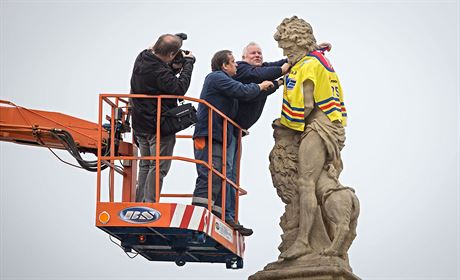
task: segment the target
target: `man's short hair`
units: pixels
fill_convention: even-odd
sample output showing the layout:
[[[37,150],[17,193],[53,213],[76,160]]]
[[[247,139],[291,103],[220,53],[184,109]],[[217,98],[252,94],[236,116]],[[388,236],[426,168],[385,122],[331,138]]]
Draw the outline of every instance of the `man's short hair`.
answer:
[[[245,57],[247,55],[248,49],[248,48],[252,46],[257,46],[255,47],[261,48],[258,44],[254,42],[250,42],[249,44],[245,46],[242,52],[242,56]]]
[[[182,39],[179,37],[175,35],[169,34],[164,34],[159,37],[155,44],[152,48],[155,54],[166,56],[172,53],[174,54],[178,52],[182,45]]]
[[[214,54],[214,55],[211,61],[211,67],[212,71],[217,71],[222,69],[222,65],[224,64],[228,64],[230,61],[230,55],[232,55],[232,52],[229,50],[221,50]]]

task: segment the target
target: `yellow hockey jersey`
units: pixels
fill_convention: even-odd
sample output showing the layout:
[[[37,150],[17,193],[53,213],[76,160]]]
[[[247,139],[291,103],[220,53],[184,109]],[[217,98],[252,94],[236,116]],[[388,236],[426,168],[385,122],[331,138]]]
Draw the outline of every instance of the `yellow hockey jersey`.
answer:
[[[319,107],[328,117],[332,121],[339,120],[345,127],[347,122],[347,114],[343,99],[342,89],[338,77],[330,63],[320,51],[313,51],[303,58],[292,67],[289,74],[284,77],[285,81],[285,85],[283,93],[283,102],[281,116],[281,123],[286,126],[294,130],[303,131],[305,127],[303,88],[304,81],[311,80],[314,84],[314,97],[315,105]]]

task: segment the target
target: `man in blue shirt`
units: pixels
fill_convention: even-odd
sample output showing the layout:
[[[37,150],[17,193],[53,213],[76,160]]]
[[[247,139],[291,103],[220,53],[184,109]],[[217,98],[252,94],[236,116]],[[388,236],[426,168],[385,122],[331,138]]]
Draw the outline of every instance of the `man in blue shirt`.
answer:
[[[233,79],[237,72],[237,65],[231,51],[224,50],[216,53],[213,57],[211,63],[212,71],[205,79],[200,98],[206,101],[231,119],[235,120],[238,113],[239,100],[249,101],[267,94],[266,90],[274,87],[273,82],[269,81],[262,81],[258,84],[254,83],[244,84]],[[229,153],[228,148],[235,140],[235,129],[233,125],[227,124],[227,146],[223,148],[223,118],[214,111],[212,117],[212,166],[222,173],[222,156],[224,148],[227,150],[227,159],[226,163],[227,169],[227,176],[232,174],[233,157],[234,153]],[[208,162],[208,138],[209,134],[208,125],[208,108],[204,105],[200,103],[198,107],[197,118],[198,118],[193,136],[194,140],[194,151],[196,159]],[[207,207],[208,205],[208,169],[203,165],[197,163],[197,170],[198,176],[196,182],[196,187],[193,194],[192,204]],[[222,204],[221,200],[222,180],[219,176],[212,174],[212,209],[214,213],[222,213]],[[247,236],[252,234],[252,230],[244,227],[233,222],[232,226],[242,234]]]

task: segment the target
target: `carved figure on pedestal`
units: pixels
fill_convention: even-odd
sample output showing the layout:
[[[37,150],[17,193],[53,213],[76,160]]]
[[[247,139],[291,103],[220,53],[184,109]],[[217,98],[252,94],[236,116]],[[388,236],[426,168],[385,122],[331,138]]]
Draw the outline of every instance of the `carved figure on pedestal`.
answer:
[[[284,20],[278,27],[274,37],[292,65],[290,73],[286,75],[281,118],[273,123],[276,144],[270,156],[271,163],[270,167],[274,184],[283,202],[287,203],[286,212],[282,219],[281,226],[285,232],[297,228],[294,240],[287,238],[280,247],[280,259],[291,260],[317,251],[311,243],[312,229],[316,219],[321,216],[331,242],[330,247],[320,249],[323,254],[344,257],[355,236],[356,223],[359,212],[359,203],[352,189],[342,186],[338,180],[342,167],[340,152],[344,145],[345,137],[344,127],[347,119],[340,82],[332,66],[318,48],[311,26],[303,20],[296,17]]]
[[[343,168],[340,152],[344,146],[347,114],[344,104],[341,85],[338,77],[329,61],[324,55],[324,51],[318,47],[310,24],[295,16],[286,19],[278,26],[274,38],[292,66],[289,73],[285,75],[281,117],[273,122],[275,144],[269,156],[272,181],[282,201],[286,203],[285,212],[281,218],[280,225],[283,231],[281,243],[278,248],[280,252],[278,260],[265,266],[263,270],[250,276],[248,280],[323,280],[327,279],[348,280],[359,280],[350,267],[347,252],[356,236],[356,227],[360,209],[358,200],[353,189],[342,185],[339,181],[339,176]]]

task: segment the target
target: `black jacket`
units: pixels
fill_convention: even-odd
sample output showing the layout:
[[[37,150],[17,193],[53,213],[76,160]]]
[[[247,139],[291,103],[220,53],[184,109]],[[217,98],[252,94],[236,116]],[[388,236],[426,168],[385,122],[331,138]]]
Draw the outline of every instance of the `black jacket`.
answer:
[[[194,61],[191,59],[186,59],[181,73],[179,77],[175,75],[171,67],[160,59],[150,50],[144,50],[138,56],[135,61],[131,80],[131,94],[137,94],[160,95],[185,95],[190,84]],[[132,98],[132,104],[133,108],[132,115],[133,128],[136,133],[141,133],[156,134],[156,129],[157,104],[156,99],[138,98]],[[169,109],[177,106],[177,99],[162,99],[162,112]]]
[[[239,108],[237,116],[235,120],[243,129],[248,129],[260,118],[268,95],[272,94],[274,92],[279,88],[278,83],[274,81],[276,79],[282,76],[281,66],[288,61],[285,59],[274,62],[268,63],[263,63],[262,66],[253,66],[244,61],[238,61],[237,74],[232,78],[245,84],[252,83],[260,83],[266,80],[273,81],[274,83],[274,87],[266,91],[265,94],[261,94],[259,98],[249,101],[239,100]]]

